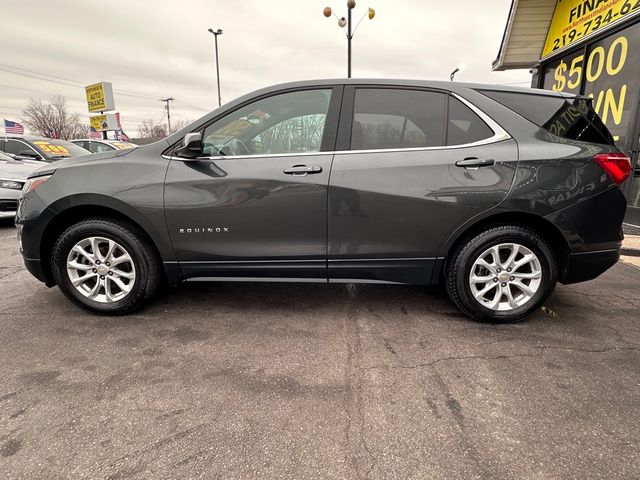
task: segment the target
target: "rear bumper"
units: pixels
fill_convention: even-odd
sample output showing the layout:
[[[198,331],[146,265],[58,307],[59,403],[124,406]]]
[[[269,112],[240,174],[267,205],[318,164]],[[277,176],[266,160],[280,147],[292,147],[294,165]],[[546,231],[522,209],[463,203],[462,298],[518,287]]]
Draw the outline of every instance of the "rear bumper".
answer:
[[[568,265],[560,282],[564,284],[576,283],[591,280],[599,276],[615,264],[620,259],[620,248],[590,252],[573,253],[569,255]]]

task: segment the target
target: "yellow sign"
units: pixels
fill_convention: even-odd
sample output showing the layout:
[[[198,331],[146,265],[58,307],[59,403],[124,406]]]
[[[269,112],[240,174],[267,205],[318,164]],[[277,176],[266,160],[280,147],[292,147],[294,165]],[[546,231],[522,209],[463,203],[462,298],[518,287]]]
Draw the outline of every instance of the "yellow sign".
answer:
[[[116,114],[103,114],[101,115],[95,115],[90,117],[90,126],[97,131],[118,130],[117,123]]]
[[[558,0],[543,49],[542,59],[566,47],[610,26],[624,18],[640,12],[640,0]]]
[[[69,151],[66,147],[59,145],[53,145],[46,141],[34,141],[33,143],[41,150],[47,154],[58,155],[69,155]]]
[[[115,107],[111,82],[102,82],[84,87],[85,91],[87,102],[89,112],[97,112],[114,110]]]
[[[637,54],[640,43],[640,24],[635,24],[623,30],[591,44],[586,55],[582,50],[568,54],[550,64],[545,71],[544,88],[555,91],[577,94],[581,93],[592,98],[594,109],[611,132],[619,146],[624,147],[631,136],[634,99],[633,91],[637,86],[637,79],[640,72],[640,58]]]

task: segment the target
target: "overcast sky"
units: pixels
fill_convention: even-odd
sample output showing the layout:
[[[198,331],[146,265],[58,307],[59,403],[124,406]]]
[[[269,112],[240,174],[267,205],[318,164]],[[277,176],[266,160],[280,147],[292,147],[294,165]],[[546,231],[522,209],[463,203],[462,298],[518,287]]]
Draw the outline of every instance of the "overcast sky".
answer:
[[[88,118],[82,85],[103,81],[113,82],[116,106],[121,113],[124,131],[134,137],[143,118],[166,122],[160,97],[173,96],[172,117],[178,119],[195,119],[217,106],[213,37],[206,29],[221,28],[225,32],[219,38],[222,96],[223,103],[262,86],[301,79],[346,77],[346,38],[334,17],[327,19],[321,14],[324,6],[331,6],[339,16],[346,15],[346,0],[208,0],[100,2],[83,0],[2,1],[0,76],[0,117],[19,121],[30,98],[45,98],[58,93],[65,96],[70,110]],[[365,19],[356,31],[353,43],[353,76],[434,79],[446,79],[456,65],[465,64],[465,69],[456,76],[456,80],[528,85],[530,76],[527,70],[491,73],[491,63],[496,57],[512,0],[368,0],[357,0],[354,22],[371,6],[377,13],[373,20]]]

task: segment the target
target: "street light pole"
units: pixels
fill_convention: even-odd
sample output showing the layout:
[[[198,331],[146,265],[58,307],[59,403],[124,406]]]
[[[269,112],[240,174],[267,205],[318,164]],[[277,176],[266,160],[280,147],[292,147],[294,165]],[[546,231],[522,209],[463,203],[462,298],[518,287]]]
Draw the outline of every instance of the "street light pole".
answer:
[[[215,53],[216,69],[217,83],[218,101],[218,105],[221,106],[221,102],[220,79],[219,67],[218,44],[218,35],[220,35],[224,32],[220,29],[214,31],[211,27],[207,31],[214,35],[215,41]]]
[[[328,18],[333,15],[337,18],[339,27],[343,28],[347,28],[346,32],[347,42],[347,74],[348,78],[351,78],[352,67],[351,69],[352,61],[352,40],[356,30],[366,15],[370,20],[374,18],[375,12],[372,8],[368,8],[367,10],[360,19],[354,28],[352,28],[352,10],[355,8],[356,4],[355,0],[347,0],[347,6],[348,10],[346,19],[343,17],[339,17],[332,11],[331,7],[325,7],[323,11],[324,16]]]
[[[351,42],[353,37],[352,32],[352,8],[356,6],[353,0],[353,7],[351,6],[351,2],[348,3],[348,24],[347,29],[348,51],[348,78],[351,78],[351,60],[352,56],[351,51]]]

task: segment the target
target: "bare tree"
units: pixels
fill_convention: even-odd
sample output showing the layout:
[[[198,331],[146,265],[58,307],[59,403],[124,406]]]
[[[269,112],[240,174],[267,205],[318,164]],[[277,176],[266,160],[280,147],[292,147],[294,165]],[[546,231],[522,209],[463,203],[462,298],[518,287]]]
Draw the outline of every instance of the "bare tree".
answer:
[[[167,136],[167,129],[166,125],[162,124],[156,124],[152,119],[142,120],[142,124],[138,128],[138,132],[141,138],[163,138]]]
[[[172,120],[171,132],[170,133],[172,134],[176,132],[193,123],[193,120],[182,119]]]
[[[67,112],[65,97],[57,95],[50,97],[48,101],[37,100],[32,98],[29,104],[23,111],[24,122],[30,129],[34,133],[50,138],[69,139],[76,138],[82,135],[84,129],[79,119],[79,113],[71,114]]]

